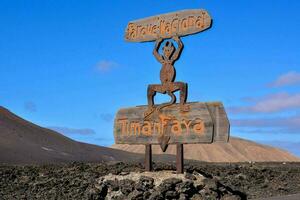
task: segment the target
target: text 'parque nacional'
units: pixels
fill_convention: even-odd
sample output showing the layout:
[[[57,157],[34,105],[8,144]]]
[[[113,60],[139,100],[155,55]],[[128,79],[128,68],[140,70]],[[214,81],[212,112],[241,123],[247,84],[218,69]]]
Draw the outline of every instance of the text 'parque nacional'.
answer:
[[[128,23],[126,30],[125,39],[131,42],[140,42],[151,41],[155,40],[159,38],[169,38],[173,36],[183,36],[192,34],[197,33],[203,31],[207,29],[211,26],[211,18],[207,12],[208,11],[197,9],[191,10],[185,10],[177,12],[165,14],[134,21]]]

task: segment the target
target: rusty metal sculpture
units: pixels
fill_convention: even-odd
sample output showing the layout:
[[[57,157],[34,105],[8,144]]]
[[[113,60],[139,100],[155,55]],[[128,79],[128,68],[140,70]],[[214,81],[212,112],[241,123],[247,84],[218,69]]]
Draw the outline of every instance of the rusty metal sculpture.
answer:
[[[161,84],[154,84],[148,85],[147,95],[148,103],[148,110],[144,113],[145,119],[155,111],[159,111],[163,108],[171,105],[176,102],[176,97],[173,92],[180,91],[180,109],[183,113],[189,111],[189,106],[185,105],[187,97],[187,83],[181,82],[174,82],[176,76],[176,72],[174,66],[175,61],[179,59],[183,48],[183,44],[179,37],[177,36],[171,38],[177,43],[178,47],[177,50],[172,41],[167,41],[162,49],[163,51],[163,56],[158,52],[163,41],[163,39],[158,39],[156,42],[155,47],[153,51],[153,54],[158,61],[163,65],[160,72],[160,76]],[[167,94],[171,97],[171,101],[167,103],[161,105],[155,108],[154,101],[154,96],[158,93]]]
[[[148,108],[144,115],[144,119],[147,120],[152,114],[156,112],[156,119],[160,113],[163,108],[170,106],[176,102],[176,96],[173,92],[180,91],[180,111],[185,112],[189,111],[189,106],[185,104],[187,97],[187,83],[181,82],[174,82],[176,75],[176,71],[174,65],[175,61],[179,59],[183,49],[183,44],[178,36],[175,36],[171,39],[176,42],[178,47],[176,48],[172,41],[168,40],[162,49],[163,55],[160,54],[159,51],[161,45],[164,40],[161,38],[157,40],[153,52],[153,54],[158,61],[163,65],[160,72],[160,76],[161,84],[154,84],[148,85],[147,94],[148,104]],[[158,138],[162,151],[165,152],[168,146],[168,143],[171,137],[165,134],[171,131],[169,131],[171,125],[167,124],[162,133]],[[169,95],[171,97],[171,101],[167,103],[160,104],[159,106],[155,107],[154,101],[154,97],[157,92],[160,93]]]

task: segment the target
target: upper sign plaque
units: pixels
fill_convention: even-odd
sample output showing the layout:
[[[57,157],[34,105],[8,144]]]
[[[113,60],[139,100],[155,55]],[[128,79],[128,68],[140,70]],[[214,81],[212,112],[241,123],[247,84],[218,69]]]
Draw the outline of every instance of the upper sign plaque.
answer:
[[[170,38],[174,36],[184,36],[197,33],[205,30],[211,27],[212,20],[207,11],[200,9],[193,9],[189,10],[184,10],[156,16],[146,18],[134,21],[129,22],[126,29],[125,37],[126,41],[133,42],[144,42],[157,40],[159,38]]]

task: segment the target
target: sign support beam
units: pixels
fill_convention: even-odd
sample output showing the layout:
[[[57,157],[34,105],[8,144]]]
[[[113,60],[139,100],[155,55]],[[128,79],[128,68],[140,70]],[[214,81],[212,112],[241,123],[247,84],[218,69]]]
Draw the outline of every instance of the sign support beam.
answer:
[[[152,171],[152,148],[151,144],[146,144],[145,147],[145,170],[148,171]]]
[[[176,164],[177,174],[182,174],[184,170],[184,159],[183,148],[183,144],[177,144],[177,149],[176,160]]]

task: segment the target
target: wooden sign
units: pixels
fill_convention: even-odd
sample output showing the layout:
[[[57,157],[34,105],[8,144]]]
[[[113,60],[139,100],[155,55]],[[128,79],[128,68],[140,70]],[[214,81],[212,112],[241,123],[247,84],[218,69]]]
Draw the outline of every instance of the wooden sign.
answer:
[[[229,122],[222,103],[204,103],[196,102],[187,104],[191,110],[187,112],[180,112],[179,104],[174,104],[161,110],[159,113],[155,113],[150,119],[144,119],[144,113],[147,109],[147,106],[139,106],[137,107],[120,109],[117,114],[114,123],[114,135],[116,144],[160,144],[159,139],[162,135],[170,137],[168,144],[174,144],[179,143],[183,144],[200,143],[211,143],[215,141],[220,141],[227,142],[229,137]]]
[[[125,36],[125,40],[131,42],[143,42],[156,40],[159,38],[170,38],[174,36],[184,36],[197,33],[205,30],[211,27],[212,20],[207,11],[200,9],[193,9],[189,10],[184,10],[176,12],[155,16],[134,21],[129,22],[127,26]]]

